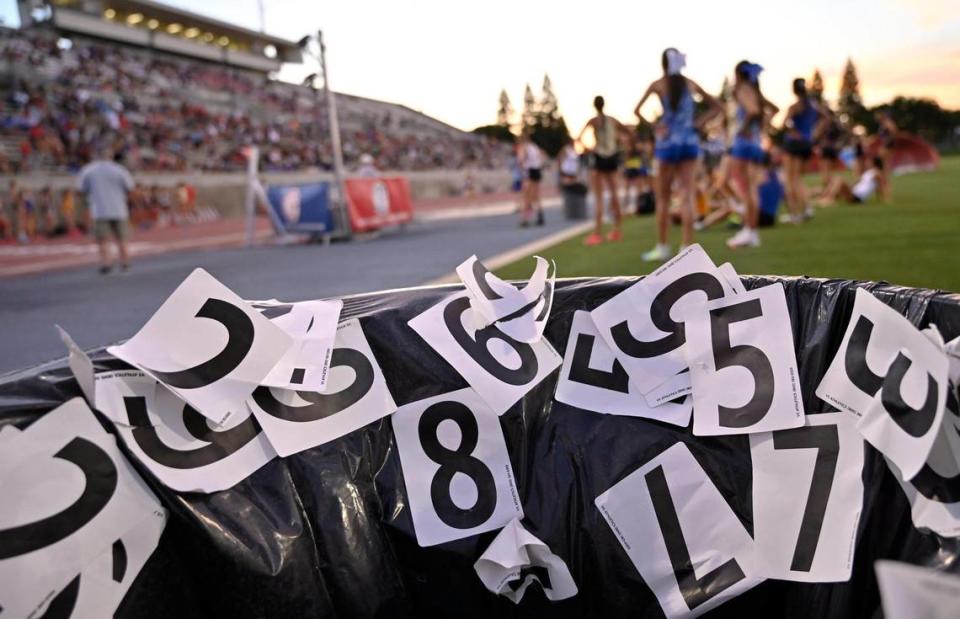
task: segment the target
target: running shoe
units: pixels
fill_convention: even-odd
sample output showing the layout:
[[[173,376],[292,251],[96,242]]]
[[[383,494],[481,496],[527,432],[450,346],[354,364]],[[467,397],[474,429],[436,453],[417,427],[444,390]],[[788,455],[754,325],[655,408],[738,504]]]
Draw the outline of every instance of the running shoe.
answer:
[[[749,247],[750,243],[750,229],[745,226],[739,231],[728,239],[727,240],[727,246],[731,249],[736,249],[739,247]]]
[[[798,218],[794,218],[793,214],[787,213],[782,215],[781,215],[779,219],[780,223],[791,224],[798,224],[802,222],[802,219]]]
[[[671,257],[671,252],[669,244],[657,244],[653,249],[642,254],[642,260],[649,262],[654,261],[664,261]]]
[[[616,242],[622,240],[622,234],[621,230],[617,229],[613,229],[607,234],[606,239],[607,241]]]
[[[536,224],[537,226],[541,226],[545,225],[545,220],[543,211],[542,210],[537,212]]]
[[[584,241],[584,246],[595,246],[603,242],[603,238],[598,234],[596,233],[592,233],[586,237]]]
[[[813,206],[812,205],[808,205],[805,209],[804,213],[804,217],[807,219],[811,219],[813,218],[815,214],[815,210]]]
[[[735,235],[729,239],[728,239],[726,243],[729,248],[733,249],[745,247],[759,247],[761,243],[757,231],[744,227]]]

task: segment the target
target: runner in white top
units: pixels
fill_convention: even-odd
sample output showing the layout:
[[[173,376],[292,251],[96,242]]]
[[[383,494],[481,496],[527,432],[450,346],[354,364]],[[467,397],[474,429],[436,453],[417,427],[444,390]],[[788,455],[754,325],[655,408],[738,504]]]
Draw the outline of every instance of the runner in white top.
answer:
[[[605,239],[609,241],[620,241],[622,237],[621,226],[622,218],[618,195],[617,173],[620,163],[620,148],[621,140],[629,139],[630,133],[619,121],[603,112],[605,102],[603,96],[596,96],[593,103],[597,113],[582,129],[577,139],[579,143],[587,131],[592,129],[595,145],[592,152],[592,172],[591,177],[595,199],[594,213],[595,217],[595,227],[593,232],[585,238],[584,244],[591,246],[603,242],[602,230],[604,191],[608,191],[615,225]]]
[[[838,201],[843,201],[855,204],[861,204],[870,200],[880,187],[883,164],[883,159],[879,157],[874,157],[871,167],[864,171],[858,180],[852,187],[841,177],[835,177],[830,185],[819,200],[820,205],[830,205]]]
[[[519,144],[518,157],[520,165],[525,172],[523,195],[523,203],[521,214],[520,227],[528,227],[531,212],[536,210],[536,225],[544,226],[544,215],[540,195],[540,183],[542,179],[542,172],[544,157],[541,150],[530,138],[529,133],[525,132],[522,136]]]

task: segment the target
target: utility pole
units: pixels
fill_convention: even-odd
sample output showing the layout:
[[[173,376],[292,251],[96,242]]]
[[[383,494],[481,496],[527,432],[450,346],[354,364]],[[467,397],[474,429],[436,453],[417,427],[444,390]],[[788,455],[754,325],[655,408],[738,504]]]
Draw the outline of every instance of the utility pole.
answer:
[[[341,229],[350,234],[349,219],[346,206],[346,194],[344,180],[345,176],[340,135],[335,97],[330,85],[325,56],[325,45],[323,41],[322,30],[318,30],[317,37],[320,53],[319,57],[320,65],[328,111],[332,150],[335,185],[337,195],[335,200],[336,210],[340,219]]]

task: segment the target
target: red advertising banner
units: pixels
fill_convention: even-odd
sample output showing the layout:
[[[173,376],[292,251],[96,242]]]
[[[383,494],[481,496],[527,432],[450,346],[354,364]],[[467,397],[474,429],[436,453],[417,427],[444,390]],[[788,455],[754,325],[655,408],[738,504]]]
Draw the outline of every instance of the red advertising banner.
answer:
[[[351,228],[355,232],[366,232],[389,226],[412,222],[413,214],[409,188],[407,179],[400,177],[376,177],[374,178],[350,178],[345,181]]]

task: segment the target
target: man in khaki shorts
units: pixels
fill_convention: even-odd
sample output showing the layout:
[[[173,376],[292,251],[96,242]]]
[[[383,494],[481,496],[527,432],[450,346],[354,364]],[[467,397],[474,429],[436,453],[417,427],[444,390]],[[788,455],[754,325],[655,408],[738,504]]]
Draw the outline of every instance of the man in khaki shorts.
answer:
[[[108,246],[108,240],[111,236],[116,242],[121,270],[126,271],[129,267],[127,244],[129,211],[128,206],[128,193],[134,189],[134,181],[128,170],[122,164],[122,153],[117,152],[111,161],[104,159],[95,160],[86,165],[80,172],[77,183],[78,190],[87,196],[87,201],[93,223],[94,236],[98,244],[100,260],[100,274],[107,274],[112,270],[113,262]]]

